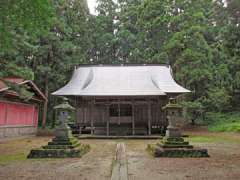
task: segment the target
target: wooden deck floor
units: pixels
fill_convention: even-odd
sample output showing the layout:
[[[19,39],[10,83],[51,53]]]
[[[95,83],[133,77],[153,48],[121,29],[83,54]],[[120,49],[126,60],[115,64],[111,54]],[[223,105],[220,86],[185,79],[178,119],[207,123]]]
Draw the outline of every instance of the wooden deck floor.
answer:
[[[134,135],[128,136],[114,136],[98,135],[78,135],[80,136],[75,136],[79,139],[162,139],[162,136],[160,135],[136,135],[132,136]]]

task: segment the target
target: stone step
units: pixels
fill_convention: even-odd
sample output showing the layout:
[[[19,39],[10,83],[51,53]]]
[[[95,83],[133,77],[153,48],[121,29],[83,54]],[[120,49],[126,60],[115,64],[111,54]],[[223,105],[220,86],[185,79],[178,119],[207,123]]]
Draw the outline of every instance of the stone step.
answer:
[[[206,149],[202,149],[192,148],[193,149],[185,148],[164,148],[159,146],[153,145],[148,145],[148,151],[155,157],[167,157],[172,158],[181,157],[192,157],[196,158],[205,157],[209,157],[208,153]]]
[[[31,150],[31,151],[27,158],[61,158],[76,157],[80,157],[89,151],[90,147],[87,145],[83,145],[78,148],[72,149],[37,149]]]
[[[119,127],[113,126],[115,127],[110,127],[109,130],[109,135],[132,135],[132,128],[130,127]],[[108,130],[104,127],[98,127],[94,128],[94,134],[97,135],[106,135],[107,131]],[[147,135],[147,128],[140,127],[136,127],[135,130],[135,134],[138,135]]]
[[[177,142],[167,141],[162,141],[162,144],[167,145],[189,145],[189,142],[183,141],[185,142],[181,142],[175,141]]]
[[[43,146],[44,149],[72,149],[77,147],[81,144],[78,143],[76,143],[72,145],[51,145]]]
[[[49,145],[72,145],[79,142],[78,141],[75,137],[75,139],[69,140],[59,140],[55,139],[52,141],[47,144]]]
[[[167,145],[158,145],[164,148],[186,148],[191,149],[194,147],[191,145],[178,145],[171,144]]]

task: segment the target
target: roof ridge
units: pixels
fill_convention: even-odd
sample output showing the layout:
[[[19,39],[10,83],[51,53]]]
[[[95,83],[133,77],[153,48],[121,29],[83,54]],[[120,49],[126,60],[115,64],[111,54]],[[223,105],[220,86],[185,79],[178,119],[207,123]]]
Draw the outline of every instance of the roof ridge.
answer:
[[[80,64],[76,66],[75,67],[75,68],[82,67],[118,67],[125,66],[123,67],[138,66],[163,66],[170,67],[170,65],[168,64],[152,63],[124,63],[120,64],[120,63],[118,64]]]

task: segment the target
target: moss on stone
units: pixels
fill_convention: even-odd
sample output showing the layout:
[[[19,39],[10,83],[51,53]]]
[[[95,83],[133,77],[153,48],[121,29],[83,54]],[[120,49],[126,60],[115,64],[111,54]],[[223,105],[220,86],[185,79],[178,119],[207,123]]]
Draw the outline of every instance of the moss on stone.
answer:
[[[187,142],[182,138],[165,138],[162,141],[156,144],[149,144],[147,147],[147,151],[152,155],[155,157],[209,157],[209,156],[206,149],[196,149],[191,145]]]
[[[149,153],[155,157],[170,157],[174,158],[191,157],[197,158],[202,157],[210,157],[205,149],[172,149],[166,149],[158,147],[154,146],[156,147],[150,145],[148,148],[147,147]]]
[[[70,134],[72,133],[69,133],[70,135],[64,138],[53,138],[51,142],[47,143],[49,144],[45,146],[41,146],[43,147],[39,149],[33,149],[27,157],[28,158],[56,158],[75,157],[80,157],[84,154],[88,152],[90,150],[90,146],[88,145],[84,145],[79,143],[78,139],[77,139]]]
[[[85,145],[81,144],[79,147],[71,149],[39,149],[31,150],[31,151],[27,158],[59,158],[76,157],[80,157],[86,153],[90,150],[90,146],[89,145]]]

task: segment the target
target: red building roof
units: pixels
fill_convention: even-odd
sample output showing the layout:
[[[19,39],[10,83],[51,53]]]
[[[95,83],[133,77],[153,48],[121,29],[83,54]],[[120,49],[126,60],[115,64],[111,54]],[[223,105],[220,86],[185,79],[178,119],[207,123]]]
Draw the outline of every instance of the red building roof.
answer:
[[[4,80],[5,81],[13,83],[19,84],[25,81],[23,80],[25,79],[18,77],[5,77],[7,78],[3,78],[3,80],[0,80],[0,91],[3,89],[8,88],[8,87],[5,82],[4,84]]]
[[[30,86],[36,93],[38,95],[42,98],[41,99],[47,100],[47,99],[43,93],[41,91],[31,80],[26,80],[20,77],[7,77],[0,79],[0,93],[3,92],[8,91],[8,93],[10,89],[9,88],[6,83],[7,82],[13,83],[18,85],[22,85],[26,84]],[[14,93],[15,95],[19,95],[15,92]]]

